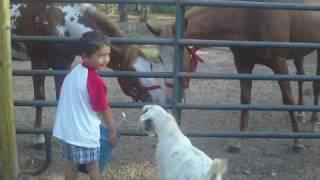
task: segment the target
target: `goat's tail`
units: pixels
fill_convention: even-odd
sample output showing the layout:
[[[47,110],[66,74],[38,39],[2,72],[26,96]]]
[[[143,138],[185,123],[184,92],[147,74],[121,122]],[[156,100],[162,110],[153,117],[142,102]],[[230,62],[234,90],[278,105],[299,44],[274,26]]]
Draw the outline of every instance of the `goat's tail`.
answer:
[[[210,171],[212,174],[216,174],[216,180],[222,180],[222,176],[226,173],[228,165],[228,160],[223,158],[215,158],[213,161]]]

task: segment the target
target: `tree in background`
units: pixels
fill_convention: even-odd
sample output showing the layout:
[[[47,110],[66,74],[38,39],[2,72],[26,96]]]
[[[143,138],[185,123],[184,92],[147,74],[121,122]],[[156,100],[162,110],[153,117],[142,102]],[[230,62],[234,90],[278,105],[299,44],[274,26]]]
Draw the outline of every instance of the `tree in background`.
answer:
[[[128,16],[127,5],[125,4],[119,4],[118,6],[119,12],[118,10],[119,14],[119,21],[122,22],[128,22]]]
[[[118,5],[116,4],[97,4],[96,7],[101,11],[106,13],[107,14],[116,14],[117,12]]]
[[[147,5],[141,5],[141,9],[140,12],[141,10],[140,15],[140,22],[147,22],[148,18],[148,12],[149,6]]]

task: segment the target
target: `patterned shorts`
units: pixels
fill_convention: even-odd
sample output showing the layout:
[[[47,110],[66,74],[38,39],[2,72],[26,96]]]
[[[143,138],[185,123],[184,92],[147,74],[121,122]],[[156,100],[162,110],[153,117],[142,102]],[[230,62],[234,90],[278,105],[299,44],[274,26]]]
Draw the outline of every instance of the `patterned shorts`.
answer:
[[[61,141],[61,146],[63,157],[74,162],[76,164],[85,164],[90,162],[97,161],[99,160],[100,152],[100,147],[96,148],[89,148],[72,145],[67,143],[63,141]]]

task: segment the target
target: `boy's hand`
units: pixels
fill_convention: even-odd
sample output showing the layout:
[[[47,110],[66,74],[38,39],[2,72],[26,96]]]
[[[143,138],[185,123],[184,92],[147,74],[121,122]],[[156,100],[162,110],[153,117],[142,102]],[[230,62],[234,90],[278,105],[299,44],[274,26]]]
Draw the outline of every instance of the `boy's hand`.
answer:
[[[115,144],[116,143],[117,135],[116,127],[113,121],[111,109],[109,108],[106,109],[106,110],[102,112],[103,119],[105,123],[109,129],[109,136],[108,140],[111,144]]]
[[[117,133],[116,130],[110,130],[109,137],[109,141],[111,144],[115,144],[116,142],[117,137]]]

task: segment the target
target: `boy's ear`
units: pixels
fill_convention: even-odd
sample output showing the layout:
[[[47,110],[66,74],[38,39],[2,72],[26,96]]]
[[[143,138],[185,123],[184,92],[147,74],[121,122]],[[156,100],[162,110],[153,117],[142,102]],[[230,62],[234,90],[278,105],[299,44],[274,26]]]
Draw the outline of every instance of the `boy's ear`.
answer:
[[[85,61],[90,57],[85,53],[81,53],[81,57],[83,61]]]
[[[80,55],[83,59],[86,58],[86,54],[85,53],[81,53]]]

